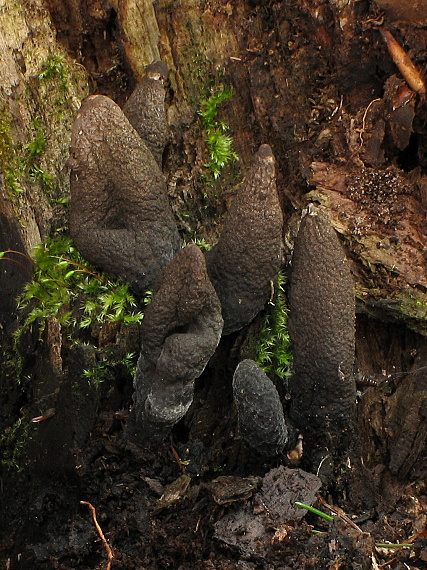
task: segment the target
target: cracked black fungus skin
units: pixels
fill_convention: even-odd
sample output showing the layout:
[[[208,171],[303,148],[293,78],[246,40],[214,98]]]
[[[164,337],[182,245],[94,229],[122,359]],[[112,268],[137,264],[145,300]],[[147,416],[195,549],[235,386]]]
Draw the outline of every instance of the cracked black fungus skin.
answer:
[[[196,245],[192,244],[181,250],[162,272],[155,285],[153,301],[147,306],[141,328],[142,347],[134,380],[134,413],[139,435],[153,441],[161,439],[185,414],[193,399],[194,380],[200,376],[219,343],[223,325],[220,302],[207,274],[204,255]]]
[[[242,437],[250,448],[265,456],[273,456],[283,451],[288,439],[288,432],[286,427],[282,405],[276,388],[273,383],[257,363],[247,358],[238,364],[233,377],[233,394],[238,412],[239,427]]]
[[[169,131],[165,106],[165,92],[164,83],[168,74],[168,69],[165,63],[161,61],[156,61],[148,66],[142,79],[133,92],[123,107],[123,112],[129,121],[150,149],[159,166],[162,167],[162,158],[164,149],[169,139]]]
[[[206,255],[209,275],[221,301],[224,324],[223,334],[227,335],[244,327],[262,310],[271,293],[270,281],[276,278],[281,263],[283,218],[276,187],[275,160],[270,147],[264,143],[259,149],[255,157],[254,163],[244,182],[239,188],[224,222],[224,226],[218,244]]]
[[[106,272],[119,276],[131,284],[134,290],[139,293],[152,286],[160,271],[180,248],[180,238],[166,194],[166,185],[164,177],[150,150],[130,124],[120,108],[110,98],[100,95],[87,97],[76,117],[73,127],[70,158],[68,164],[71,169],[71,193],[69,223],[71,236],[82,255],[89,261]]]
[[[290,305],[289,329],[293,350],[293,374],[288,385],[291,397],[290,419],[304,435],[304,453],[311,468],[316,470],[326,456],[330,464],[344,454],[351,444],[356,394],[353,370],[355,343],[355,300],[354,285],[349,266],[337,234],[324,214],[314,209],[302,219],[293,254],[289,301]]]

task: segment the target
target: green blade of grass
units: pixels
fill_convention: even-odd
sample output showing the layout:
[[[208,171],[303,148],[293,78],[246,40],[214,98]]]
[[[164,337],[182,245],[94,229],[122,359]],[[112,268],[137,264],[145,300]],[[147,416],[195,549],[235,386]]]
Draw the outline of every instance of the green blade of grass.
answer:
[[[388,548],[392,549],[401,548],[408,548],[413,547],[413,545],[409,543],[375,543],[375,547],[378,548]]]
[[[329,521],[333,521],[334,517],[323,512],[316,508],[301,502],[296,501],[295,504],[299,507],[303,508],[312,513],[325,519]]]

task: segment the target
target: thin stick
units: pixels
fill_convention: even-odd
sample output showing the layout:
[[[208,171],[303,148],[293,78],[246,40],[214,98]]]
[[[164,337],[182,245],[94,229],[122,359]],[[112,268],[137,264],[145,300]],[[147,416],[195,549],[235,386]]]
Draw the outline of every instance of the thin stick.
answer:
[[[408,543],[375,543],[375,547],[378,548],[390,549],[407,548],[412,548],[414,544]]]
[[[174,457],[181,471],[184,473],[184,465],[181,460],[178,453],[175,448],[171,445],[171,450]]]
[[[389,30],[379,27],[379,31],[386,45],[390,55],[405,79],[411,89],[413,89],[420,97],[421,101],[425,100],[427,92],[427,88],[423,77],[418,69],[411,60],[403,48],[394,37]]]
[[[87,505],[91,511],[93,522],[100,538],[106,550],[107,554],[108,561],[105,570],[111,570],[112,561],[114,557],[113,552],[105,538],[102,530],[97,520],[96,511],[92,504],[88,502],[84,501],[80,501],[80,504]]]
[[[358,525],[351,520],[344,512],[343,510],[338,507],[333,507],[326,502],[323,498],[319,498],[319,501],[332,512],[332,513],[340,518],[349,525],[360,533],[363,534],[363,532]]]
[[[73,261],[67,257],[61,256],[53,256],[51,257],[55,257],[60,260],[66,261],[71,265],[73,265],[77,267],[83,272],[88,274],[94,277],[98,280],[102,282],[106,282],[104,281],[106,280],[99,275],[89,270],[83,265],[79,263]]]
[[[365,133],[366,125],[366,121],[367,115],[372,105],[377,102],[381,101],[381,98],[377,98],[373,100],[372,100],[367,107],[364,113],[362,121],[362,126],[361,130],[359,134],[360,140],[360,146],[363,146],[364,142],[363,137],[363,133]]]

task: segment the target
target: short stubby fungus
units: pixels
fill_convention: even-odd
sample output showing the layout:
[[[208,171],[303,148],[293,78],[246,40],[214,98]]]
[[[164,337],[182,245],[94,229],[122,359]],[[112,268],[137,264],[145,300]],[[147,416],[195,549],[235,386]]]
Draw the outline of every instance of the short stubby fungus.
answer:
[[[156,61],[148,66],[142,79],[133,92],[123,107],[123,112],[129,121],[150,149],[159,166],[161,167],[164,148],[169,139],[169,131],[165,106],[165,93],[164,82],[168,75],[168,69],[165,63],[161,61]]]
[[[161,273],[155,285],[153,300],[147,307],[141,327],[142,347],[134,380],[134,396],[133,421],[136,425],[137,434],[143,438],[155,441],[164,437],[168,432],[185,414],[193,400],[194,380],[201,375],[219,342],[223,325],[220,302],[208,277],[203,252],[193,243],[181,250]]]
[[[68,163],[71,169],[71,195],[69,221],[70,233],[82,255],[94,265],[131,283],[135,291],[139,293],[151,287],[162,268],[180,248],[180,238],[167,197],[165,179],[151,152],[131,125],[117,104],[107,97],[95,94],[84,101],[73,125],[70,159]]]
[[[290,306],[289,329],[293,352],[293,374],[288,384],[291,397],[290,419],[304,435],[305,457],[310,468],[316,470],[323,464],[325,469],[343,458],[352,441],[356,393],[353,371],[355,344],[355,296],[353,278],[338,236],[324,213],[310,205],[309,211],[302,220],[293,253],[290,286]]]
[[[208,272],[221,302],[224,321],[224,335],[228,335],[250,323],[263,308],[271,292],[270,282],[275,279],[280,268],[282,255],[282,236],[283,218],[276,187],[275,160],[270,146],[265,144],[259,148],[253,165],[244,182],[240,187],[227,214],[219,241],[207,255]]]
[[[233,377],[233,394],[238,412],[238,419],[241,436],[250,448],[265,456],[273,456],[282,452],[288,440],[288,432],[284,417],[283,408],[276,388],[274,384],[257,363],[249,359],[245,359],[238,364]]]

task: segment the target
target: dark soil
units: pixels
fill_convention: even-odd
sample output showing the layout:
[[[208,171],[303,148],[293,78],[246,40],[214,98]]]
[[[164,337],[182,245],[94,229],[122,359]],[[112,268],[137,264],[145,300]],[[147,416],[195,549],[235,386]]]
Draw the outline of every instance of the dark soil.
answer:
[[[231,380],[233,357],[224,358],[233,347],[230,338],[220,346],[208,369],[198,382],[195,401],[186,418],[163,445],[153,447],[136,445],[123,437],[126,409],[130,406],[131,378],[118,374],[111,378],[113,389],[101,386],[95,424],[81,447],[64,454],[61,462],[57,462],[58,445],[67,439],[67,425],[59,425],[49,434],[48,424],[54,417],[30,426],[30,439],[18,461],[26,466],[21,473],[4,470],[1,479],[2,488],[1,553],[5,568],[88,570],[107,568],[107,553],[85,501],[95,507],[97,520],[113,552],[112,568],[159,569],[367,568],[374,568],[373,560],[392,569],[426,567],[427,541],[425,526],[427,519],[427,499],[425,495],[425,459],[420,458],[403,479],[392,474],[383,434],[376,432],[385,421],[377,407],[389,406],[394,380],[390,377],[383,379],[388,385],[362,386],[359,407],[361,416],[363,457],[370,469],[366,468],[355,454],[347,470],[337,474],[334,484],[328,491],[317,477],[297,468],[283,467],[288,461],[284,455],[269,461],[244,447],[237,433],[236,413],[231,403]],[[392,359],[385,349],[373,354],[369,345],[375,340],[384,346],[384,329],[378,324],[366,329],[369,318],[359,317],[359,363],[364,362],[366,370],[384,358]],[[327,513],[331,513],[318,497],[323,497],[332,505],[345,510],[350,520],[338,518],[330,522],[296,507],[295,500],[315,505]],[[407,343],[421,351],[420,339],[402,327],[388,327],[388,345]],[[81,407],[69,421],[74,427],[88,420],[92,409]],[[375,548],[374,543],[411,543],[411,547],[388,550]],[[46,450],[36,452],[44,427]],[[403,364],[405,353],[395,349],[395,357]],[[57,416],[62,416],[58,403]]]

